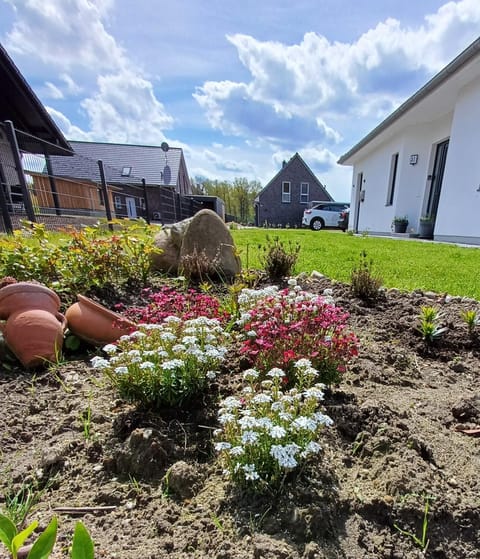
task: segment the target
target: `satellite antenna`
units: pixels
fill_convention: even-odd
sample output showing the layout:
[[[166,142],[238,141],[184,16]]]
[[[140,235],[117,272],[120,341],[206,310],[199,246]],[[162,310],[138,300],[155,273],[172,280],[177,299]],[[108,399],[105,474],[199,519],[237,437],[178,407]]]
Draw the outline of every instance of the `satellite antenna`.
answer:
[[[160,147],[165,154],[165,167],[167,164],[167,153],[169,149],[169,146],[167,142],[162,142]]]

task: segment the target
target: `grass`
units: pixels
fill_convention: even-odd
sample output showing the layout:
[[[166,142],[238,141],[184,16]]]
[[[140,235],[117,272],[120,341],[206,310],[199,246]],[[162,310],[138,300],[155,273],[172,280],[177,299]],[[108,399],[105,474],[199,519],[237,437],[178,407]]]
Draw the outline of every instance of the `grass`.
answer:
[[[480,300],[480,284],[478,280],[478,268],[480,261],[480,248],[461,247],[444,243],[437,243],[364,236],[351,236],[335,230],[316,232],[305,229],[272,230],[252,229],[231,230],[244,267],[261,267],[260,262],[261,251],[258,247],[267,243],[267,237],[278,236],[280,241],[298,243],[301,247],[295,271],[309,273],[315,270],[333,279],[349,283],[352,270],[358,263],[363,250],[372,261],[375,273],[382,277],[384,286],[397,288],[410,291],[416,289],[469,297]]]

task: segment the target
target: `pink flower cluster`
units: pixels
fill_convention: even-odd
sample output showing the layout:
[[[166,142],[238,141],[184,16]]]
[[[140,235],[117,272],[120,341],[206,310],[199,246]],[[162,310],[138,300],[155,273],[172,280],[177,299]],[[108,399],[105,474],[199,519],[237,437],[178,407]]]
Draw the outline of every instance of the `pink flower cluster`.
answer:
[[[214,318],[223,324],[230,319],[229,313],[220,307],[220,303],[218,299],[209,295],[190,289],[186,292],[182,292],[171,286],[162,286],[158,291],[152,292],[145,290],[143,292],[148,302],[144,307],[137,306],[128,308],[123,311],[128,318],[138,323],[147,323],[152,324],[161,323],[168,316],[177,316],[183,320],[187,320],[203,316],[209,318]]]
[[[319,372],[321,381],[328,385],[338,383],[349,361],[358,354],[358,340],[354,333],[346,331],[346,320],[349,315],[340,308],[326,302],[321,297],[311,296],[303,292],[294,293],[285,290],[257,302],[255,308],[249,312],[250,318],[244,323],[243,328],[246,337],[241,350],[254,366],[263,371],[267,371],[273,367],[278,367],[288,372],[287,382],[291,383],[295,381],[293,363],[302,358],[307,358]]]

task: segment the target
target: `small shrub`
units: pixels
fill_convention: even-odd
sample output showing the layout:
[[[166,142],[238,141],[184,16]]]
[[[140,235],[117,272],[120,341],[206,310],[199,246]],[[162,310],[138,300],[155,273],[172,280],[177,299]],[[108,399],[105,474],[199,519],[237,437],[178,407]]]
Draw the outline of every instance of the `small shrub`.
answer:
[[[273,281],[279,280],[292,275],[296,263],[298,259],[300,248],[299,244],[293,244],[290,240],[287,245],[280,240],[278,236],[271,239],[267,235],[267,244],[264,246],[260,255],[260,261],[268,276]]]
[[[113,233],[106,231],[102,225],[87,227],[77,231],[73,229],[59,233],[46,232],[44,224],[31,224],[10,236],[0,237],[0,275],[12,276],[19,281],[27,281],[36,280],[55,290],[66,303],[74,300],[77,293],[86,293],[93,288],[102,288],[107,286],[136,283],[145,284],[151,269],[151,254],[157,250],[154,245],[154,228],[141,221],[133,222],[114,221],[117,230]]]
[[[462,319],[467,326],[469,336],[473,337],[477,328],[480,323],[480,317],[477,312],[478,311],[472,310],[467,310],[460,313]]]
[[[299,387],[283,392],[282,389],[285,372],[277,367],[267,372],[266,379],[258,390],[259,372],[254,369],[244,371],[244,379],[250,384],[244,390],[241,397],[228,397],[220,403],[219,420],[221,427],[215,434],[217,442],[215,446],[226,473],[234,483],[256,492],[280,489],[286,477],[310,460],[317,461],[322,448],[317,441],[323,428],[332,424],[332,420],[320,411],[319,406],[323,398],[323,385],[315,383],[317,373],[308,360],[303,359],[295,363]]]
[[[380,293],[380,288],[382,284],[382,279],[373,273],[373,264],[372,260],[368,260],[366,252],[362,251],[360,254],[360,260],[357,266],[353,270],[351,274],[351,289],[354,296],[370,304],[375,303],[379,297]]]
[[[205,281],[210,281],[219,277],[220,265],[219,255],[216,255],[213,259],[209,257],[204,248],[200,251],[195,247],[191,253],[182,256],[180,262],[180,268],[181,272],[188,280]]]
[[[152,408],[181,406],[188,403],[197,395],[205,389],[209,381],[215,378],[216,370],[224,359],[227,349],[225,345],[230,338],[217,320],[203,317],[187,320],[171,316],[160,324],[144,324],[139,326],[138,330],[127,336],[122,336],[116,344],[109,344],[102,349],[110,356],[106,359],[97,356],[92,359],[92,366],[103,370],[122,398]]]
[[[443,335],[447,328],[443,327],[440,327],[439,323],[441,316],[435,307],[427,306],[422,306],[419,317],[419,324],[418,329],[421,334],[424,341],[428,344],[432,343]]]

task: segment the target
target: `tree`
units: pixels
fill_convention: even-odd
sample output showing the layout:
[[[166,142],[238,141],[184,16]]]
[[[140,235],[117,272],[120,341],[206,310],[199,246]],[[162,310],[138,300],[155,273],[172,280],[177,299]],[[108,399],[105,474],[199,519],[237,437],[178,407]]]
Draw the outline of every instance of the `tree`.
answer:
[[[261,188],[259,181],[249,181],[245,178],[235,178],[232,184],[228,181],[208,180],[204,180],[201,184],[204,194],[211,196],[216,196],[224,200],[226,213],[234,216],[236,220],[242,223],[252,222],[254,219],[254,200]]]

